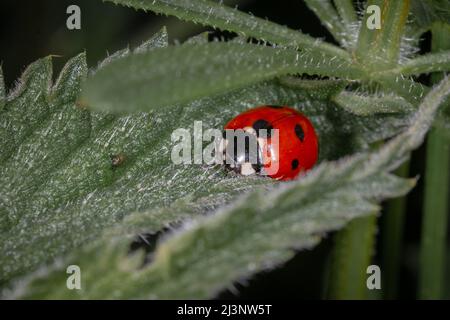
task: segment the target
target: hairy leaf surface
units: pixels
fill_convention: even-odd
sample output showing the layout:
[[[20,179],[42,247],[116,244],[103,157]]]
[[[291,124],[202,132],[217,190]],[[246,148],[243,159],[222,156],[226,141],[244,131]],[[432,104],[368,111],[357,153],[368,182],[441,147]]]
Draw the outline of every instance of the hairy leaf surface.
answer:
[[[207,95],[219,94],[278,76],[287,74],[304,73],[312,75],[316,74],[346,78],[357,78],[361,76],[360,70],[349,63],[340,63],[327,54],[314,55],[309,53],[303,53],[293,50],[244,43],[222,42],[199,44],[186,44],[154,50],[144,54],[133,55],[112,62],[87,81],[84,91],[83,100],[88,106],[97,110],[105,110],[115,112],[146,111],[170,107],[175,104],[189,102]]]
[[[222,128],[227,121],[244,110],[262,104],[289,105],[297,108],[309,116],[317,128],[321,142],[320,159],[335,159],[348,153],[349,149],[364,149],[372,142],[391,137],[408,124],[407,119],[398,117],[356,117],[343,111],[329,100],[328,88],[334,92],[339,89],[333,81],[319,84],[323,89],[317,91],[317,82],[304,81],[301,86],[292,86],[277,80],[262,82],[231,91],[226,94],[207,97],[165,109],[156,109],[151,112],[120,116],[87,110],[78,98],[82,84],[88,73],[84,53],[69,61],[54,84],[52,84],[51,59],[46,57],[30,65],[15,88],[8,93],[4,108],[0,112],[0,231],[0,280],[5,283],[63,255],[80,246],[101,236],[102,230],[120,222],[132,212],[148,212],[154,219],[146,225],[147,232],[155,232],[172,222],[210,211],[227,203],[236,196],[258,185],[270,186],[274,181],[260,178],[245,178],[232,175],[219,166],[193,165],[174,165],[170,158],[172,146],[171,133],[178,128],[193,130],[194,121],[201,120],[204,128]],[[145,56],[147,51],[167,44],[167,36],[162,32],[135,50],[126,49],[110,56],[90,73],[95,77],[96,72],[132,55]],[[168,206],[187,202],[191,204],[189,211],[185,205],[168,210]],[[118,157],[124,160],[114,166],[112,160]]]
[[[450,94],[450,80],[446,79],[427,96],[416,114],[410,127],[401,134],[373,152],[362,153],[336,162],[324,162],[302,179],[274,187],[269,193],[265,190],[256,190],[225,208],[209,216],[196,219],[161,241],[152,255],[152,259],[144,264],[143,252],[129,256],[128,241],[114,235],[118,232],[107,233],[104,239],[74,254],[68,262],[81,266],[85,275],[84,289],[70,291],[62,288],[64,283],[64,263],[57,264],[26,281],[18,284],[11,297],[56,298],[211,298],[221,290],[232,285],[235,280],[244,279],[254,272],[272,267],[289,259],[296,250],[313,247],[326,232],[340,228],[347,222],[356,217],[370,214],[377,210],[376,201],[404,194],[414,185],[414,181],[397,177],[389,173],[404,161],[409,152],[420,145],[433,121],[436,110]],[[94,257],[98,263],[90,263]],[[126,227],[125,223],[120,228]]]

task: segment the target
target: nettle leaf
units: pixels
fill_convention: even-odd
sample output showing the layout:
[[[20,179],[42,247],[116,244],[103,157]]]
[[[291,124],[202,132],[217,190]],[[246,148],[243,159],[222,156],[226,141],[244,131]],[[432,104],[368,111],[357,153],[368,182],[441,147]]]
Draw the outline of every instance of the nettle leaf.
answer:
[[[97,110],[111,111],[115,112],[146,111],[170,106],[174,104],[188,102],[206,95],[217,94],[289,73],[299,73],[316,74],[346,78],[357,78],[361,76],[360,70],[350,63],[340,63],[325,54],[302,53],[293,50],[241,43],[212,42],[203,44],[186,44],[154,50],[145,54],[133,55],[113,61],[103,68],[87,81],[83,95],[83,102]]]
[[[330,102],[326,87],[336,88],[335,81],[323,84],[324,90],[315,90],[317,83],[303,82],[303,87],[288,86],[277,80],[261,82],[230,91],[225,94],[209,96],[191,102],[129,115],[116,115],[88,110],[79,100],[79,93],[88,73],[84,53],[67,62],[56,83],[52,84],[51,57],[41,59],[29,66],[15,89],[8,93],[4,108],[0,112],[0,262],[0,284],[9,285],[12,279],[21,276],[102,236],[104,230],[120,222],[134,212],[132,221],[143,221],[133,231],[156,232],[171,223],[209,212],[229,202],[237,196],[252,190],[257,186],[269,187],[276,182],[269,179],[257,178],[245,178],[231,174],[219,166],[191,165],[176,165],[169,159],[172,147],[171,134],[176,128],[187,128],[192,132],[194,121],[201,120],[204,128],[222,128],[227,121],[246,109],[263,104],[288,105],[298,108],[314,121],[321,140],[321,159],[335,159],[353,150],[365,149],[369,143],[393,136],[407,124],[407,119],[391,117],[355,117]],[[108,57],[93,74],[131,56],[147,56],[146,51],[125,49]],[[166,40],[143,45],[153,52],[159,51],[156,47],[167,44]],[[168,39],[161,35],[152,39]]]
[[[372,214],[379,209],[375,202],[386,198],[403,195],[414,185],[415,180],[400,178],[389,173],[403,162],[410,152],[421,144],[427,131],[432,124],[436,110],[450,94],[450,79],[445,79],[425,98],[408,129],[375,151],[362,153],[334,162],[324,162],[301,179],[273,187],[270,191],[258,189],[211,215],[187,223],[161,241],[152,254],[152,260],[145,260],[143,251],[130,255],[129,250],[130,240],[117,236],[117,230],[105,233],[104,238],[74,253],[68,261],[56,263],[51,269],[43,269],[28,279],[18,283],[14,291],[8,293],[7,297],[40,298],[209,298],[226,288],[260,270],[271,268],[289,259],[298,250],[314,247],[327,232],[340,228],[353,218]],[[80,266],[83,276],[82,290],[67,290],[65,286],[66,276],[65,267],[68,263]],[[134,219],[128,219],[118,229],[127,228]],[[151,214],[147,213],[141,217],[151,218]]]
[[[348,43],[347,37],[347,31],[345,26],[340,19],[340,17],[337,12],[331,1],[304,0],[307,5],[320,19],[323,24],[327,29],[333,36],[341,45]]]
[[[402,74],[399,74],[395,76],[386,76],[386,75],[379,77],[377,82],[382,88],[384,92],[391,93],[400,96],[416,107],[420,103],[424,95],[429,92],[429,87],[415,81],[411,78],[403,76]]]
[[[340,79],[323,80],[314,80],[298,78],[298,77],[287,76],[285,77],[280,77],[279,82],[284,86],[289,88],[300,89],[308,94],[312,99],[323,100],[329,100],[335,95],[341,92],[350,82]]]
[[[190,127],[195,120],[207,119],[204,123],[212,127],[230,115],[231,111],[219,118],[215,117],[228,102],[224,99],[212,101],[201,110],[195,106],[175,108],[171,111],[120,117],[91,113],[78,107],[76,103],[76,95],[63,97],[55,96],[60,87],[51,87],[49,94],[35,91],[19,96],[28,102],[43,97],[34,114],[42,120],[15,146],[9,146],[17,141],[4,134],[1,138],[2,150],[10,150],[9,158],[4,160],[0,169],[1,207],[1,279],[5,280],[13,276],[30,270],[86,241],[97,237],[100,229],[121,220],[126,213],[160,205],[166,205],[185,195],[200,197],[217,185],[221,185],[216,194],[218,200],[243,192],[253,185],[263,183],[264,179],[241,179],[230,176],[218,168],[196,166],[176,167],[170,160],[170,132],[179,127]],[[8,129],[18,127],[13,120],[20,124],[28,119],[26,113],[21,113],[15,108],[24,107],[20,100],[12,98],[8,102],[1,116],[2,126]],[[60,85],[79,89],[82,74],[76,74],[75,70],[81,70],[80,64],[74,64],[73,68],[67,67],[61,78]],[[117,167],[112,166],[111,157],[123,155],[124,163]],[[41,116],[37,111],[52,109],[56,111],[48,117]],[[55,103],[47,105],[52,95]]]
[[[220,2],[205,0],[154,0],[150,1],[134,0],[108,0],[108,1],[137,9],[150,10],[154,12],[168,15],[172,15],[180,19],[212,27],[235,32],[246,37],[251,37],[276,44],[297,48],[304,50],[310,50],[330,54],[334,56],[349,61],[350,57],[348,53],[340,48],[283,26],[254,16],[226,6]]]
[[[450,3],[445,0],[411,0],[411,10],[414,22],[416,25],[424,31],[426,31],[430,29],[433,23],[438,22],[442,22],[448,24],[450,20]]]
[[[365,116],[376,113],[408,113],[416,109],[410,103],[400,96],[386,94],[384,95],[376,95],[374,96],[361,93],[347,91],[343,91],[333,97],[333,100],[340,106],[349,112],[358,115]]]
[[[450,71],[450,50],[448,51],[444,51],[437,53],[429,53],[415,58],[408,61],[402,65],[389,71],[389,73],[393,73],[407,75],[419,75],[424,73],[439,72],[445,72]]]
[[[347,32],[349,32],[354,29],[355,24],[359,23],[358,22],[358,17],[352,0],[333,0],[333,2],[341,18],[343,23],[346,27],[347,28]]]
[[[25,137],[29,135],[33,128],[40,124],[43,118],[51,111],[52,106],[47,102],[52,74],[50,58],[47,57],[32,64],[26,69],[22,77],[19,81],[16,87],[9,95],[8,100],[13,101],[5,105],[11,104],[11,107],[3,108],[2,113],[2,122],[0,126],[1,146],[0,160],[4,160],[11,156],[12,151],[18,147]]]
[[[163,27],[157,32],[149,39],[140,44],[138,47],[131,51],[129,47],[117,51],[107,57],[98,64],[97,68],[90,70],[91,75],[93,75],[99,70],[103,68],[112,62],[120,59],[126,57],[132,53],[138,54],[139,53],[145,53],[150,51],[154,49],[166,47],[169,45],[168,40],[168,36],[167,32],[166,27]]]
[[[197,44],[204,44],[209,42],[209,38],[210,32],[208,31],[204,31],[187,39],[184,43]],[[241,39],[244,37],[235,37]],[[244,39],[246,39],[245,37]]]
[[[160,48],[168,46],[169,41],[166,27],[162,27],[162,29],[152,36],[149,40],[145,41],[136,48],[135,48],[133,52],[136,53],[145,53],[157,48]]]
[[[378,29],[371,29],[362,27],[358,36],[358,42],[357,49],[355,54],[357,59],[367,68],[373,70],[387,70],[398,63],[400,55],[400,49],[409,12],[409,1],[395,1],[367,0],[366,7],[375,5],[381,8],[381,15],[382,27]],[[361,25],[365,26],[372,13],[366,11]]]

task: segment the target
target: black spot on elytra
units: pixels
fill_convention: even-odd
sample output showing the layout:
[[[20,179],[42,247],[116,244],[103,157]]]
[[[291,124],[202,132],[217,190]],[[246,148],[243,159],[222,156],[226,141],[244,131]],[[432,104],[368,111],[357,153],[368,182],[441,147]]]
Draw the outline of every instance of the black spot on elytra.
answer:
[[[297,169],[299,165],[299,161],[296,159],[294,159],[291,164],[292,170],[293,170]]]
[[[253,123],[253,127],[255,130],[257,134],[258,137],[259,135],[259,130],[261,129],[265,129],[267,133],[267,138],[270,138],[271,136],[271,131],[273,128],[268,121],[261,119],[259,119]]]
[[[304,132],[302,126],[298,124],[296,124],[295,127],[295,132],[296,136],[301,140],[302,143],[304,140]]]
[[[270,108],[277,109],[282,109],[283,107],[282,106],[268,105],[266,105]]]

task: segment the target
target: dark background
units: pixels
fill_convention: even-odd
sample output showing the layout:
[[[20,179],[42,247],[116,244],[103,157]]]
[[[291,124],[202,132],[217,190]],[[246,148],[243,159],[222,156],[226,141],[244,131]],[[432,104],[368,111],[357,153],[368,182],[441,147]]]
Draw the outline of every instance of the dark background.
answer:
[[[0,5],[0,58],[7,87],[11,88],[28,64],[43,56],[54,55],[54,77],[69,58],[82,51],[86,51],[89,66],[93,67],[108,54],[128,46],[134,47],[147,39],[164,25],[168,28],[170,42],[181,41],[204,30],[212,30],[194,24],[180,21],[172,17],[161,16],[94,0],[1,0]],[[297,254],[295,258],[280,268],[257,275],[249,281],[236,282],[235,289],[223,291],[218,297],[225,298],[262,298],[315,299],[323,296],[324,284],[327,263],[333,242],[331,235],[313,250]],[[299,0],[243,0],[224,2],[233,6],[238,3],[240,9],[282,24],[294,29],[300,29],[307,34],[333,41],[330,35],[311,11]],[[420,216],[422,204],[423,179],[420,179],[417,187],[408,196],[407,223],[405,229],[405,241],[402,259],[400,298],[414,298],[417,279],[417,264],[420,229]],[[66,8],[72,4],[77,4],[81,9],[81,30],[67,30],[66,25]],[[424,165],[424,146],[413,154],[411,175],[423,175]],[[429,37],[425,36],[421,50],[426,52],[429,47]],[[375,264],[380,260],[376,251]],[[214,36],[222,36],[221,32],[215,32]]]
[[[0,35],[1,43],[0,58],[7,84],[11,85],[28,64],[39,58],[50,54],[54,55],[55,75],[65,62],[71,57],[82,51],[86,51],[89,66],[94,66],[108,54],[128,46],[134,47],[149,38],[164,25],[167,27],[171,44],[175,41],[183,41],[187,38],[203,31],[212,29],[181,21],[175,18],[158,15],[150,12],[138,11],[99,0],[1,0],[0,5]],[[302,1],[296,0],[275,1],[271,0],[228,0],[223,2],[234,6],[238,4],[239,9],[293,28],[299,29],[313,36],[324,37],[332,41],[327,31],[321,26],[319,21],[309,10]],[[66,9],[71,3],[79,6],[81,10],[81,30],[67,30],[66,25]]]

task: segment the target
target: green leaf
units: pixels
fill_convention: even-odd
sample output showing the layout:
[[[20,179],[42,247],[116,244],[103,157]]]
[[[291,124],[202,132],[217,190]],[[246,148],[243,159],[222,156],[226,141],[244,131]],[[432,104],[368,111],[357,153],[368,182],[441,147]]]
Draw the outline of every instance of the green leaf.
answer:
[[[101,61],[99,63],[96,70],[91,70],[92,74],[95,74],[96,71],[101,69],[103,68],[112,62],[128,56],[131,52],[129,48],[128,47],[117,51],[110,55],[108,53],[108,56],[104,59]]]
[[[128,256],[128,241],[114,237],[108,237],[104,240],[79,252],[71,259],[49,274],[49,278],[40,280],[25,289],[27,298],[205,298],[211,297],[225,287],[230,286],[233,280],[240,279],[260,270],[274,266],[292,257],[294,252],[289,247],[299,250],[313,247],[320,239],[320,234],[342,227],[350,218],[371,213],[376,207],[365,199],[353,188],[345,188],[348,182],[346,178],[362,162],[354,160],[345,164],[334,175],[335,166],[323,167],[303,183],[290,184],[271,192],[258,191],[239,201],[229,208],[188,225],[159,246],[154,254],[154,260],[150,265],[141,267],[142,258]],[[61,288],[64,273],[63,266],[68,263],[80,265],[84,279],[83,289],[75,293]],[[365,192],[377,193],[377,189],[372,190],[369,185],[363,185]],[[408,189],[412,183],[405,181],[403,188]],[[115,278],[120,280],[120,285],[109,280]],[[326,183],[331,183],[332,188],[323,189]],[[96,275],[101,275],[101,280],[92,281]],[[96,257],[96,263],[91,263],[92,257]],[[340,178],[344,183],[336,183]],[[302,206],[298,206],[298,201],[302,201]]]
[[[337,103],[337,104],[349,112],[357,115],[364,116],[376,113],[409,113],[415,109],[410,103],[400,96],[390,95],[375,96],[365,95],[358,93],[346,91],[342,91],[332,99]]]
[[[297,31],[288,28],[280,25],[228,7],[215,1],[203,0],[149,0],[145,1],[139,0],[107,0],[114,3],[128,6],[137,9],[150,10],[158,13],[175,16],[180,19],[228,31],[232,31],[244,36],[266,41],[273,43],[296,48],[312,50],[318,49],[320,52],[340,57],[345,60],[350,60],[348,53],[336,46],[326,43]]]
[[[360,150],[366,148],[369,143],[393,136],[407,124],[406,119],[393,117],[355,117],[329,102],[327,92],[335,92],[336,83],[303,82],[301,87],[289,87],[276,80],[256,84],[219,95],[146,113],[118,116],[86,110],[78,101],[79,92],[87,72],[84,53],[68,62],[55,84],[51,84],[51,62],[49,58],[37,61],[27,69],[18,88],[8,94],[6,105],[0,113],[0,140],[2,155],[0,175],[0,281],[4,286],[14,278],[25,274],[99,237],[104,229],[119,223],[132,212],[147,212],[152,222],[146,221],[148,231],[156,232],[173,221],[182,220],[214,209],[227,203],[236,196],[251,190],[256,186],[274,184],[270,179],[236,177],[220,167],[195,165],[187,166],[174,165],[170,159],[171,134],[175,128],[186,128],[192,131],[193,121],[202,120],[205,128],[222,128],[227,121],[246,109],[264,104],[293,106],[305,113],[313,122],[320,137],[320,159],[335,159],[346,154],[348,148]],[[126,49],[114,54],[101,64],[104,68],[131,55],[146,55]],[[117,166],[112,166],[111,157],[123,156],[124,161]]]
[[[50,58],[48,57],[37,61],[29,66],[25,71],[15,88],[8,96],[9,103],[0,111],[1,120],[0,127],[0,135],[2,138],[0,141],[0,161],[3,161],[10,157],[13,150],[32,132],[33,128],[37,127],[48,114],[55,111],[53,106],[48,103],[49,97],[49,91],[52,74],[51,73],[51,65]]]
[[[320,19],[322,23],[338,42],[342,45],[348,42],[346,29],[344,25],[339,18],[339,16],[331,1],[327,0],[305,0],[307,5]]]
[[[169,45],[168,36],[167,30],[166,27],[162,27],[162,29],[155,34],[148,40],[144,42],[136,48],[133,52],[136,53],[143,53],[148,52],[154,49],[159,48],[167,47]]]
[[[300,78],[288,76],[279,78],[280,84],[289,88],[299,89],[309,94],[312,99],[329,100],[335,95],[342,91],[348,83],[347,81],[343,80],[307,80]]]
[[[209,36],[210,32],[208,31],[204,31],[206,32],[201,32],[201,33],[191,37],[185,41],[185,43],[196,44],[205,44],[209,42]],[[243,38],[241,37],[235,37],[241,39]]]
[[[375,79],[379,85],[383,88],[384,92],[395,94],[400,96],[409,102],[414,106],[418,106],[418,105],[422,100],[425,95],[429,92],[429,88],[421,83],[415,81],[411,78],[406,77],[401,74],[394,76],[379,74],[382,75]]]
[[[3,161],[0,169],[1,207],[1,259],[0,278],[3,280],[32,269],[90,239],[96,238],[99,230],[120,220],[129,212],[167,204],[180,197],[190,194],[194,197],[201,197],[216,185],[220,185],[215,195],[219,201],[266,181],[258,179],[237,179],[216,168],[203,168],[195,165],[189,170],[177,167],[170,161],[170,133],[177,127],[190,126],[194,120],[210,116],[204,124],[212,126],[227,118],[231,118],[232,110],[223,113],[222,118],[213,118],[229,100],[213,99],[207,107],[201,110],[194,106],[177,108],[170,112],[119,117],[93,113],[80,109],[76,104],[76,95],[83,77],[83,62],[74,60],[85,59],[83,55],[68,63],[58,82],[48,94],[34,91],[19,96],[26,101],[35,101],[42,97],[38,110],[55,109],[55,113],[46,117],[41,117],[41,121],[19,145],[8,148],[8,140],[2,135],[2,150],[11,150],[10,158]],[[19,98],[13,98],[7,102],[3,115],[10,115],[16,106],[24,107]],[[110,157],[119,154],[125,155],[125,162],[118,168],[112,167]],[[19,123],[29,115],[18,110],[16,116]],[[11,122],[7,116],[1,118],[3,127],[8,127]],[[49,106],[44,104],[51,99],[54,103]],[[23,237],[21,232],[26,232],[27,236]]]
[[[316,74],[346,78],[362,76],[360,70],[349,63],[338,63],[331,57],[324,54],[318,55],[303,53],[292,50],[250,44],[228,43],[186,44],[159,49],[144,54],[134,55],[111,62],[88,80],[84,89],[83,102],[96,110],[119,112],[140,111],[153,110],[179,103],[188,102],[209,95],[218,94],[264,80],[291,73],[299,73]]]
[[[334,0],[333,2],[343,22],[347,32],[351,32],[354,31],[355,27],[358,23],[358,17],[355,9],[352,0]]]
[[[411,13],[414,18],[413,20],[414,24],[418,26],[422,31],[422,33],[427,31],[431,29],[432,25],[437,22],[449,24],[450,18],[450,3],[446,0],[411,0]]]
[[[422,55],[386,72],[392,74],[402,74],[406,76],[411,75],[419,75],[424,73],[439,72],[446,72],[450,71],[450,51],[444,51],[437,53],[430,53]]]
[[[450,94],[450,80],[446,79],[425,98],[408,129],[375,151],[359,154],[338,162],[324,162],[301,179],[275,187],[269,192],[265,190],[255,190],[226,208],[206,217],[198,218],[180,228],[160,242],[153,253],[151,262],[144,260],[142,251],[129,256],[130,238],[118,237],[120,230],[127,230],[135,220],[130,218],[123,224],[104,234],[104,238],[77,251],[66,261],[57,263],[50,268],[19,283],[12,292],[7,292],[5,297],[38,298],[210,298],[223,289],[232,286],[233,281],[246,278],[257,271],[273,267],[289,259],[293,254],[292,248],[299,249],[310,248],[318,243],[325,232],[342,228],[350,219],[371,214],[379,208],[373,202],[404,194],[414,185],[415,181],[396,177],[388,172],[398,167],[411,151],[422,143],[425,135],[432,123],[437,109]],[[65,267],[68,263],[80,265],[84,278],[81,290],[68,290],[64,287],[66,278]],[[148,217],[151,224],[152,214],[148,213],[140,217],[139,227],[145,226],[144,218]]]
[[[377,70],[384,69],[388,69],[398,63],[400,56],[400,52],[401,40],[403,36],[409,12],[409,8],[410,0],[398,1],[370,0],[367,3],[366,8],[372,5],[376,5],[380,8],[381,20],[381,28],[377,29],[369,29],[367,26],[367,21],[373,14],[373,12],[366,12],[360,30],[356,55],[361,64],[371,69]]]
[[[162,48],[168,46],[168,36],[167,32],[166,27],[163,27],[149,39],[141,44],[136,48],[133,51],[133,53],[145,53],[157,48]],[[120,59],[126,57],[132,53],[132,51],[128,48],[117,51],[100,62],[95,70],[91,70],[91,74],[95,74],[96,71],[103,68],[112,62]]]

